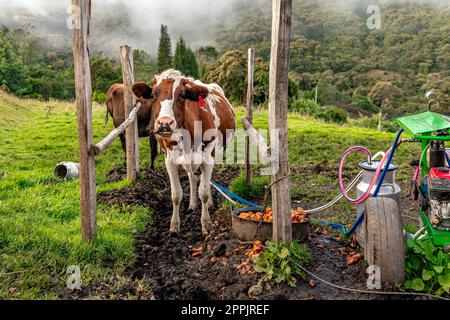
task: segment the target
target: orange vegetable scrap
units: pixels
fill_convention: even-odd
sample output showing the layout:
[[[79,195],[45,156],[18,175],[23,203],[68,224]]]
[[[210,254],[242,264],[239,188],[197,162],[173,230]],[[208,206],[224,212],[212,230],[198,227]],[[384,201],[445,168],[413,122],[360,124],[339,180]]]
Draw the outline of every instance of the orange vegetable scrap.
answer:
[[[263,246],[261,241],[257,240],[255,240],[253,245],[251,249],[247,250],[246,255],[250,258],[257,256],[264,251],[264,246]]]
[[[346,259],[346,264],[349,266],[355,264],[361,260],[364,259],[364,255],[360,254],[361,253],[357,253],[351,256]]]
[[[257,221],[272,222],[273,222],[273,214],[272,209],[268,208],[266,208],[264,213],[260,212],[243,212],[239,214],[240,219],[241,218],[248,219]],[[294,210],[293,208],[291,211],[291,219],[292,223],[303,223],[309,221],[309,219],[307,215],[302,208],[298,207],[298,208]]]

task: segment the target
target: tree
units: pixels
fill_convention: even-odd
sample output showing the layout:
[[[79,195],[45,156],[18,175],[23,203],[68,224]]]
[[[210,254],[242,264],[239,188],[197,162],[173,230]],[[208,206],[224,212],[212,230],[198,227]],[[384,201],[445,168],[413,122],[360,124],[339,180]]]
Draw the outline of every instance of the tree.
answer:
[[[394,85],[390,82],[386,81],[379,81],[371,90],[368,95],[369,99],[376,104],[379,108],[379,119],[378,130],[381,131],[382,109],[388,102],[397,99],[400,94],[400,90]]]
[[[157,73],[156,66],[149,53],[143,50],[137,49],[133,51],[133,56],[135,75],[135,81],[151,82],[155,74]]]
[[[168,31],[168,27],[165,25],[161,25],[159,42],[158,53],[157,64],[157,68],[158,72],[161,72],[172,67],[171,40]]]
[[[3,27],[0,31],[0,87],[4,87],[17,95],[26,95],[30,93],[30,84],[27,79],[28,75],[28,71],[17,51],[17,47],[14,43],[14,40],[10,32],[7,28]]]
[[[195,55],[191,49],[187,47],[186,43],[183,38],[180,37],[176,47],[173,63],[174,64],[174,68],[180,71],[186,75],[191,76],[198,79],[199,74],[199,70]]]
[[[247,53],[237,50],[226,52],[209,70],[206,76],[206,81],[218,83],[224,90],[232,103],[240,104],[245,101],[247,86]],[[254,91],[254,101],[255,105],[263,105],[268,102],[269,82],[269,63],[265,61],[260,57],[255,58]],[[288,94],[290,99],[295,98],[298,94],[298,85],[290,76],[289,81],[289,90]]]

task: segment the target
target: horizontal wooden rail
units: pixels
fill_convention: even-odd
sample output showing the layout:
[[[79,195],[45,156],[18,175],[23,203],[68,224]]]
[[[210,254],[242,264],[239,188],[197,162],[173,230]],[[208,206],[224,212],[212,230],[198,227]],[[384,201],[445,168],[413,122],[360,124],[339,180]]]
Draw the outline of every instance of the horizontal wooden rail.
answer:
[[[98,155],[106,149],[120,134],[124,133],[127,128],[133,123],[142,105],[139,101],[132,111],[127,119],[119,126],[112,131],[101,141],[95,145],[91,145],[89,151],[89,155],[94,156]]]

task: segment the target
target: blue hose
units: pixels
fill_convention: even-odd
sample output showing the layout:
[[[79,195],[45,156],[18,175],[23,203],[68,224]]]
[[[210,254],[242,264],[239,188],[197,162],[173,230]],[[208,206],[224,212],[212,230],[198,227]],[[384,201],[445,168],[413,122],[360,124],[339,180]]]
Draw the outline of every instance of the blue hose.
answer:
[[[447,161],[448,167],[450,167],[450,157],[447,152],[446,150],[445,152],[445,156]]]
[[[257,208],[261,208],[261,206],[260,206],[248,201],[237,195],[225,188],[221,186],[215,182],[211,180],[211,183],[222,191],[229,196],[244,204],[245,204],[251,207]]]

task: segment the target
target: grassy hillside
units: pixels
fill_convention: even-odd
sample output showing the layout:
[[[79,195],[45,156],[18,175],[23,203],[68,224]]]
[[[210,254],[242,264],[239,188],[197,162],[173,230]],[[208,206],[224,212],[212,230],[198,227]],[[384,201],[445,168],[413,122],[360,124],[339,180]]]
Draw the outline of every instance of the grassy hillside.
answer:
[[[43,103],[32,100],[20,100],[0,92],[0,172],[4,175],[0,180],[0,298],[56,298],[57,294],[65,291],[66,270],[69,265],[77,265],[81,267],[84,285],[94,280],[105,279],[114,274],[121,274],[134,260],[133,232],[142,231],[148,221],[149,212],[141,208],[134,208],[128,213],[124,213],[115,208],[98,207],[98,239],[91,245],[86,245],[81,242],[79,214],[79,185],[78,180],[67,182],[58,181],[52,178],[54,166],[61,161],[77,161],[78,155],[77,144],[76,115],[73,104],[58,102]],[[98,192],[125,185],[126,181],[113,184],[104,182],[106,174],[109,170],[122,164],[123,154],[117,141],[106,153],[97,160],[97,178]],[[111,130],[111,123],[106,128],[103,123],[104,107],[96,105],[94,109],[94,122],[95,140],[99,140]],[[147,144],[142,148],[142,152],[148,152]],[[48,115],[48,107],[54,108]],[[149,161],[144,158],[144,164]]]
[[[43,102],[32,100],[22,100],[0,92],[0,298],[16,298],[20,299],[53,298],[70,295],[66,285],[66,270],[69,265],[81,266],[84,286],[91,284],[94,288],[100,281],[112,285],[106,290],[113,293],[115,287],[125,287],[135,280],[125,277],[125,268],[131,266],[135,258],[133,236],[143,231],[150,220],[151,213],[141,207],[125,208],[113,208],[100,205],[98,209],[98,238],[90,245],[81,243],[79,215],[79,181],[59,181],[52,178],[54,166],[61,161],[78,161],[75,108],[73,104],[59,101]],[[338,193],[336,178],[337,161],[342,152],[350,146],[357,145],[367,146],[374,152],[388,149],[395,135],[354,127],[332,125],[291,113],[289,117],[289,147],[292,170],[293,195],[305,207],[318,205],[330,200]],[[97,193],[125,186],[129,182],[107,183],[106,176],[109,170],[123,165],[123,153],[117,140],[109,149],[96,159],[97,177]],[[98,141],[112,129],[112,124],[103,125],[105,106],[95,105],[93,110],[94,140]],[[328,219],[351,223],[353,208],[342,202]],[[406,146],[400,150],[395,160],[401,164],[401,169],[406,169],[408,161],[412,158],[410,147]],[[267,111],[255,113],[255,128],[267,128]],[[141,139],[141,166],[148,166],[148,140]],[[400,180],[406,181],[409,170],[404,170],[399,176]],[[349,158],[349,163],[355,164],[364,157]],[[244,109],[238,109],[238,119],[244,115]],[[129,295],[121,298],[136,298],[136,292]],[[104,298],[119,298],[111,294]],[[356,173],[357,169],[352,168],[348,172]],[[160,156],[157,165],[163,164]],[[97,298],[94,292],[89,298]]]

